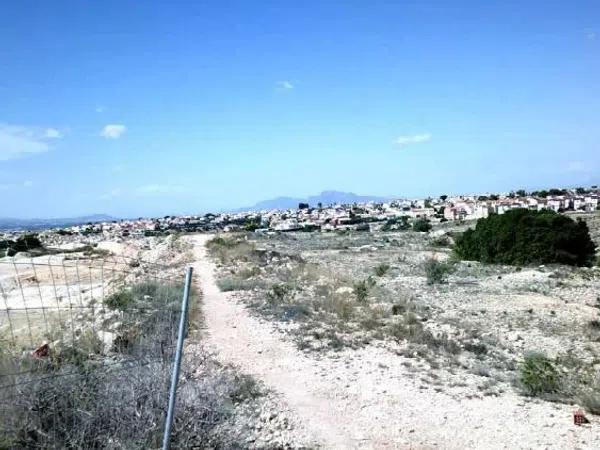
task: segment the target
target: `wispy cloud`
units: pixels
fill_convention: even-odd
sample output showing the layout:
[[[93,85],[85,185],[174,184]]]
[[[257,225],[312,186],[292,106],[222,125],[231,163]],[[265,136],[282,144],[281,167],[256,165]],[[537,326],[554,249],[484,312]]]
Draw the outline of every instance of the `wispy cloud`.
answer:
[[[397,145],[401,147],[409,145],[423,143],[427,142],[431,140],[431,134],[427,133],[420,134],[409,136],[400,136],[393,142]]]
[[[592,41],[596,40],[597,34],[594,30],[590,29],[586,29],[585,31],[585,35],[588,40]]]
[[[121,124],[108,124],[101,130],[100,135],[107,139],[117,139],[121,137],[127,130],[126,126]]]
[[[285,80],[281,81],[278,81],[277,84],[276,83],[278,89],[283,90],[289,90],[294,89],[295,86],[294,85],[291,81]]]
[[[49,139],[59,139],[63,137],[63,133],[57,129],[55,128],[47,128],[45,131],[45,137]]]
[[[106,111],[106,108],[104,106],[98,105],[100,106],[96,106],[95,111],[98,113],[102,113]]]
[[[116,188],[100,196],[100,199],[103,200],[107,200],[112,199],[121,195],[122,191],[120,188]]]
[[[57,129],[51,128],[44,129],[39,127],[20,126],[4,124],[0,124],[0,160],[8,160],[28,155],[47,152],[50,148],[46,140],[59,138],[63,136]]]
[[[149,195],[172,194],[178,194],[183,193],[189,190],[185,187],[180,185],[162,184],[150,184],[148,185],[141,186],[136,189],[136,193],[140,195]]]

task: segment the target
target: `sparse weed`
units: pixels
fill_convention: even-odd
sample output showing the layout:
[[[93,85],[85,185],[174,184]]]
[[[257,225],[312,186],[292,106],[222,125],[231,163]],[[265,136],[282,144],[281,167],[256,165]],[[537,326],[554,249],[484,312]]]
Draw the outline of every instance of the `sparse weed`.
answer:
[[[242,279],[234,277],[230,277],[226,278],[218,279],[217,284],[220,290],[224,292],[233,291],[248,291],[263,287],[265,286],[265,282],[261,280],[254,280]]]
[[[424,266],[426,276],[427,284],[431,285],[443,283],[447,280],[447,276],[455,269],[451,264],[439,261],[432,257],[425,261]]]
[[[378,277],[382,277],[389,271],[390,267],[390,265],[385,263],[382,263],[375,267],[374,271],[375,273]]]

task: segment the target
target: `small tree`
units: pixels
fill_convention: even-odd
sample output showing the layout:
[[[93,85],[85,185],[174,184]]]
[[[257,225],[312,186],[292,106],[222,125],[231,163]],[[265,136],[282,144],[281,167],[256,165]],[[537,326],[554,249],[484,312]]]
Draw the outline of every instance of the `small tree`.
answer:
[[[592,264],[595,252],[595,246],[590,236],[586,223],[580,220],[575,221],[568,217],[549,210],[535,211],[524,209],[515,209],[501,215],[493,214],[484,219],[479,219],[474,230],[470,229],[457,239],[455,249],[458,256],[464,259],[475,260],[487,263],[496,263],[517,265],[559,263],[582,266]]]

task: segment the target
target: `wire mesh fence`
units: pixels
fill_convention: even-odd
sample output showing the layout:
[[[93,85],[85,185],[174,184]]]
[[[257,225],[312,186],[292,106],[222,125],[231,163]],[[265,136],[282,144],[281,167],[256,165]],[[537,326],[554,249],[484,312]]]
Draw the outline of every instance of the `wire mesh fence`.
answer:
[[[167,409],[173,362],[175,354],[185,278],[184,271],[131,258],[113,257],[51,255],[43,258],[4,258],[0,260],[0,420],[0,448],[155,448],[160,446]]]

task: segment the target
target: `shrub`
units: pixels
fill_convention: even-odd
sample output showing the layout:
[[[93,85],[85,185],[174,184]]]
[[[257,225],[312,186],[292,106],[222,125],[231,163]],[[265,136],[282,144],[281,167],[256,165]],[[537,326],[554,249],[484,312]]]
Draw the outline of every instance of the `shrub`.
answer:
[[[430,222],[426,219],[419,219],[413,223],[413,230],[419,232],[427,232],[431,230],[432,226]]]
[[[389,270],[391,265],[383,263],[377,266],[376,266],[374,270],[376,275],[380,277],[383,277]]]
[[[212,248],[223,247],[230,248],[235,247],[236,243],[237,245],[237,240],[233,238],[224,238],[220,236],[215,236],[214,238],[208,241],[207,241],[206,245],[208,248]]]
[[[575,221],[570,218],[548,210],[534,211],[523,209],[510,210],[502,215],[493,214],[484,219],[479,219],[474,230],[470,229],[457,239],[455,249],[458,256],[464,259],[481,261],[487,263],[496,263],[516,265],[558,263],[582,266],[591,264],[595,251],[595,246],[590,237],[586,223],[580,220]]]
[[[451,241],[449,237],[444,235],[436,238],[431,241],[431,245],[434,247],[448,247],[451,245]]]
[[[355,296],[357,301],[360,303],[365,303],[367,299],[369,290],[369,285],[367,281],[363,280],[358,282],[354,283],[353,288],[353,292]]]
[[[270,290],[267,294],[267,298],[270,304],[277,304],[281,303],[292,293],[293,289],[290,285],[284,284],[274,284]]]
[[[408,221],[408,216],[402,216],[400,217],[395,217],[388,219],[382,227],[381,231],[404,230],[411,228]]]
[[[18,252],[31,250],[34,249],[42,248],[42,244],[37,235],[38,234],[24,234],[18,238],[15,242],[13,246],[14,250]]]
[[[449,273],[453,272],[453,267],[450,263],[441,262],[436,259],[432,257],[427,260],[424,265],[425,272],[427,281],[427,284],[431,285],[445,282]]]
[[[108,308],[113,309],[124,310],[129,306],[134,303],[134,298],[132,292],[127,290],[123,290],[112,294],[104,300],[104,303]]]
[[[24,252],[34,250],[44,250],[42,243],[39,239],[37,234],[23,234],[14,241],[10,240],[4,240],[0,241],[0,257],[7,256],[11,257],[12,256],[19,252]]]
[[[523,388],[528,395],[537,396],[544,394],[556,393],[559,389],[559,373],[553,361],[541,353],[531,353],[525,356],[524,360],[519,369],[519,380]]]

